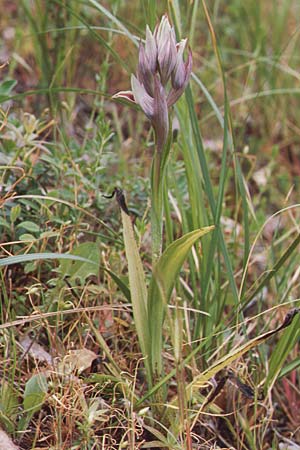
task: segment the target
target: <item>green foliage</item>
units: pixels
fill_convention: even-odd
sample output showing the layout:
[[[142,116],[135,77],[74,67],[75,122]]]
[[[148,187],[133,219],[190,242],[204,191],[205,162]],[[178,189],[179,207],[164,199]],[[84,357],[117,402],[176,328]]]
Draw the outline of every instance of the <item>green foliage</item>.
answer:
[[[28,425],[33,415],[41,409],[46,398],[48,390],[48,383],[46,375],[41,373],[37,373],[39,374],[34,375],[26,382],[23,397],[23,417],[19,420],[18,427],[19,431],[24,431]]]
[[[150,331],[151,347],[150,357],[152,365],[152,374],[156,376],[161,376],[162,368],[162,343],[163,337],[162,333],[165,311],[170,299],[171,293],[176,283],[178,274],[192,247],[197,241],[201,237],[213,230],[213,226],[196,230],[186,234],[181,237],[168,246],[159,259],[153,269],[153,275],[150,283],[148,297],[148,322],[150,326]]]
[[[269,371],[266,382],[266,390],[274,382],[282,370],[288,356],[292,350],[295,346],[299,338],[300,328],[300,318],[298,317],[290,327],[285,332],[273,350],[270,356],[269,365]],[[295,369],[298,366],[294,366]],[[289,369],[292,370],[292,367]]]
[[[5,80],[0,83],[0,103],[2,103],[9,94],[11,94],[12,91],[15,86],[16,86],[17,82],[16,80]]]
[[[7,381],[3,379],[1,384],[0,395],[0,421],[2,425],[8,432],[13,434],[15,431],[17,415],[18,415],[19,401],[19,397],[18,393],[14,387]]]
[[[26,383],[23,398],[23,403],[24,411],[33,414],[40,409],[46,397],[48,390],[48,386],[47,377],[43,374],[40,373],[31,377]]]
[[[282,333],[265,340],[267,333],[281,323],[282,311],[298,302],[299,254],[299,129],[299,70],[297,21],[299,6],[296,0],[268,3],[251,0],[224,2],[152,2],[98,1],[22,0],[10,23],[3,16],[3,55],[9,54],[10,65],[1,67],[3,75],[0,85],[0,236],[1,323],[0,330],[0,423],[5,431],[18,439],[20,448],[102,448],[104,439],[108,448],[191,448],[206,443],[243,448],[280,448],[285,437],[299,440],[294,421],[287,415],[299,401],[299,378],[295,375],[299,365],[299,317]],[[130,89],[129,77],[136,69],[139,40],[145,38],[145,24],[153,30],[157,21],[166,10],[174,24],[177,39],[188,36],[193,53],[193,73],[189,88],[169,116],[175,122],[162,158],[153,159],[153,135],[140,111],[112,101],[111,95],[120,89]],[[33,360],[30,351],[25,356],[17,341],[24,332],[33,332],[38,345],[61,362],[67,354],[92,354],[94,360],[69,379],[62,379],[55,366],[45,367],[45,361]],[[217,401],[205,402],[227,366],[254,388],[255,396],[246,400],[237,386],[225,387]],[[116,185],[125,191],[131,217],[102,195],[112,192]],[[11,27],[16,31],[14,43],[4,37]],[[259,421],[261,404],[270,420]],[[157,187],[154,204],[149,204],[153,186]],[[153,233],[156,238],[157,257],[153,258]],[[260,388],[269,396],[258,401]]]
[[[100,262],[100,255],[99,248],[97,243],[90,242],[86,242],[76,247],[70,254],[78,256],[83,259],[81,261],[71,260],[65,260],[60,263],[58,270],[61,274],[63,278],[68,277],[72,281],[76,281],[77,279],[83,284],[87,278],[92,275],[97,276],[98,274]],[[83,262],[84,260],[88,260],[92,262]]]
[[[80,262],[80,268],[84,264],[88,265],[86,270],[92,271],[92,273],[95,273],[95,267],[98,264],[91,259],[85,258],[79,255],[51,253],[33,253],[29,254],[4,258],[0,259],[0,266],[6,266],[25,262],[30,261],[35,261],[51,259],[65,259],[73,261]],[[77,275],[77,269],[74,273],[70,268],[71,276],[75,274]],[[93,269],[90,268],[90,265],[93,265]],[[79,267],[75,264],[76,269]],[[68,273],[66,270],[66,274]],[[72,267],[73,270],[73,264]]]
[[[147,303],[147,288],[142,263],[135,240],[131,221],[130,217],[122,210],[121,213],[122,217],[124,241],[128,266],[129,282],[130,294],[133,310],[135,325],[142,353],[145,358],[145,362],[148,382],[151,387],[152,382],[152,376],[149,359],[151,354],[150,344],[149,323],[149,315],[148,311],[149,307]]]

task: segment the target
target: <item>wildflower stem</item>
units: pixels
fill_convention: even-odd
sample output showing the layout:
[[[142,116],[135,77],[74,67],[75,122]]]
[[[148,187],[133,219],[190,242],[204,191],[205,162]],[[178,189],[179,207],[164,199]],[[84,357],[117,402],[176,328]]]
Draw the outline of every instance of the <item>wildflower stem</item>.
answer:
[[[161,255],[162,247],[163,214],[162,189],[162,182],[163,174],[161,170],[161,152],[155,151],[152,165],[151,182],[151,222],[152,244],[152,263],[153,267]]]
[[[172,130],[169,128],[167,139],[163,146],[162,146],[157,138],[152,164],[151,175],[151,221],[152,243],[152,266],[154,267],[160,257],[162,252],[163,236],[163,194],[164,180],[170,151],[172,142]],[[171,117],[167,118],[170,122]]]

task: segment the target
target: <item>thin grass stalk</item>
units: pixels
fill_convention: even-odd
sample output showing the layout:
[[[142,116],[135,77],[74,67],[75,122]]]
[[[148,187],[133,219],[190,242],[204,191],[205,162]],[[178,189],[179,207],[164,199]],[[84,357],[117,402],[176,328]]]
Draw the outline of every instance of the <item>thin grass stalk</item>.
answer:
[[[113,49],[111,45],[107,44],[106,40],[99,34],[98,34],[94,28],[90,26],[87,20],[73,8],[59,0],[52,0],[57,4],[66,8],[70,13],[74,17],[86,27],[86,28],[97,41],[110,53],[116,61],[126,72],[130,73],[130,70],[128,66],[115,50]],[[98,2],[94,2],[90,1],[95,7]],[[103,12],[100,8],[99,3],[97,10]],[[132,35],[130,35],[132,41],[134,41]]]
[[[151,30],[153,30],[155,26],[157,17],[156,16],[156,10],[157,8],[156,1],[150,0],[144,0],[142,1],[143,5],[144,15],[145,21],[149,26]]]
[[[224,190],[225,176],[226,176],[224,154],[227,150],[227,146],[231,147],[232,154],[234,155],[234,145],[232,129],[232,121],[229,104],[227,93],[226,79],[217,40],[205,0],[202,0],[202,3],[209,28],[214,49],[216,56],[221,77],[223,83],[224,97],[224,126],[223,149],[221,177],[224,181],[221,185],[222,189],[217,204],[215,220],[220,221],[221,215],[221,209],[223,201]],[[245,266],[249,253],[249,234],[248,211],[247,197],[244,184],[244,180],[238,158],[234,158],[235,171],[235,175],[240,194],[242,198],[242,205],[244,206],[243,215],[245,230],[244,261]],[[240,301],[240,294],[238,292],[232,270],[229,273],[229,280],[233,293],[236,307]],[[231,265],[229,257],[226,264],[227,252],[224,255],[226,266]],[[221,250],[223,246],[226,250],[224,238],[221,241]],[[219,223],[216,223],[217,229],[219,229]],[[240,320],[242,320],[242,316],[240,316]]]
[[[189,199],[188,197],[189,209],[187,209],[181,193],[177,186],[175,186],[176,197],[178,202],[183,220],[182,224],[184,233],[186,233],[193,229],[204,227],[209,223],[209,219],[207,209],[204,198],[203,186],[201,174],[201,168],[196,150],[193,141],[192,131],[189,123],[188,112],[185,105],[181,102],[176,109],[181,129],[186,131],[180,135],[179,145],[183,156]],[[199,290],[199,283],[202,288],[203,278],[207,264],[207,257],[211,236],[206,236],[202,241],[201,252],[196,248],[196,255],[200,268],[196,268],[196,263],[193,257],[189,255],[190,271],[190,280],[194,296],[193,307],[200,309],[205,309],[202,300],[202,296]]]
[[[49,2],[46,0],[46,11],[43,13],[41,13],[42,9],[40,5],[38,0],[35,3],[40,12],[34,17],[29,7],[26,0],[21,0],[22,7],[29,21],[32,31],[36,45],[36,53],[39,59],[39,65],[40,65],[43,77],[43,84],[47,86],[49,85],[51,80],[52,66],[50,58],[49,51],[46,39],[46,34],[42,32],[45,31],[45,19],[46,19],[49,6]]]
[[[262,289],[275,275],[278,271],[288,259],[298,246],[300,242],[300,235],[299,233],[290,245],[289,245],[287,249],[278,260],[270,270],[263,275],[258,285],[255,287],[252,286],[245,294],[245,298],[242,303],[242,307],[245,308],[247,305]]]
[[[194,108],[192,94],[189,86],[186,91],[186,95],[192,127],[196,144],[200,164],[204,181],[205,189],[208,199],[210,208],[215,221],[217,217],[216,214],[220,212],[217,209],[217,205],[214,197],[208,168],[201,136]],[[238,304],[238,293],[235,281],[231,263],[225,242],[223,234],[219,227],[217,227],[216,232],[220,243],[220,247],[228,274],[231,289],[236,305]],[[225,99],[225,104],[227,103],[226,88],[224,73],[222,69],[221,61],[214,32],[208,13],[205,2],[202,1],[209,27],[214,48],[216,53],[220,71],[222,75]],[[221,194],[224,187],[225,180],[224,173],[224,159],[223,162],[223,184]],[[224,134],[226,141],[224,139],[225,149],[227,148],[227,134]],[[219,199],[220,200],[222,198],[222,194]],[[230,124],[230,117],[229,122]]]
[[[187,412],[187,405],[185,387],[185,370],[182,359],[183,333],[183,327],[182,310],[179,309],[177,303],[175,310],[175,316],[173,321],[173,325],[172,329],[173,333],[173,341],[175,362],[178,391],[179,422],[179,433],[180,433],[182,442],[187,444],[188,448],[190,448],[190,444],[188,436],[186,432],[189,428],[189,422]]]
[[[169,2],[168,6],[168,10],[173,22],[175,29],[177,38],[181,37],[182,33],[182,29],[181,22],[182,22],[181,18],[180,5],[179,0],[174,0],[171,2]],[[189,11],[189,6],[188,9]]]
[[[207,226],[208,220],[199,221],[199,214],[202,210],[205,214],[205,209],[201,207],[201,203],[197,200],[197,196],[191,196],[193,190],[198,188],[199,184],[196,179],[193,179],[193,173],[197,174],[196,170],[189,172],[186,169],[186,178],[189,190],[190,199],[190,208],[186,207],[185,201],[182,197],[182,193],[174,177],[169,177],[170,186],[174,191],[181,217],[182,234],[186,234],[193,229],[201,228],[202,224]],[[193,295],[188,298],[194,308],[200,308],[200,301],[199,284],[201,275],[201,271],[197,270],[196,266],[195,255],[189,254],[188,259],[190,271],[189,278],[190,287],[192,291]],[[194,248],[197,260],[199,263],[201,261],[200,254],[196,245]],[[201,248],[204,249],[207,240],[204,236]],[[183,151],[184,161],[186,161],[186,155],[190,153],[187,151]],[[182,294],[183,298],[187,294],[186,289]],[[175,171],[175,167],[172,167],[171,172]],[[183,138],[184,140],[187,133],[184,133]],[[189,217],[190,214],[192,218]]]
[[[172,377],[176,376],[176,368],[174,368],[164,376],[160,378],[160,380],[155,383],[151,389],[149,389],[145,395],[137,401],[136,406],[137,407],[141,406],[148,399],[152,397],[164,386],[165,386]],[[186,366],[195,356],[201,352],[206,342],[202,341],[183,359],[183,365]],[[215,330],[208,335],[208,339],[212,338],[213,333],[214,334]],[[217,407],[215,409],[213,406],[212,410],[216,412],[219,411]]]
[[[269,369],[265,384],[265,393],[272,386],[278,377],[287,358],[293,348],[296,344],[299,338],[300,332],[300,316],[292,324],[289,329],[285,330],[284,334],[279,340],[272,352],[269,363]]]
[[[199,5],[199,0],[194,0],[192,7],[190,23],[190,32],[189,34],[190,44],[193,48],[195,36],[195,32],[197,20],[197,16]]]
[[[198,338],[200,331],[200,326],[202,329],[202,334],[206,336],[207,327],[217,323],[217,316],[219,316],[218,307],[217,309],[211,308],[208,302],[208,292],[213,269],[215,265],[216,259],[220,265],[219,259],[214,258],[217,247],[218,249],[219,235],[218,231],[220,228],[220,222],[224,197],[226,179],[228,171],[227,167],[228,161],[228,140],[227,117],[226,110],[225,112],[223,145],[221,167],[217,200],[214,221],[216,228],[211,237],[206,266],[204,269],[205,273],[203,279],[202,290],[203,305],[207,312],[211,313],[215,309],[216,315],[211,316],[209,320],[203,320],[198,315],[195,326],[194,336]]]
[[[194,104],[192,94],[190,87],[188,87],[186,91],[186,96],[193,132],[198,156],[204,181],[205,191],[207,195],[209,204],[213,217],[215,217],[216,211],[216,204],[215,199],[213,194],[212,185],[206,160],[202,139],[198,124],[196,113],[194,108]],[[229,255],[224,238],[222,231],[218,228],[217,231],[219,240],[221,253],[222,253],[227,271],[232,293],[236,304],[238,304],[238,294],[233,271]]]
[[[99,12],[105,17],[109,20],[108,21],[116,25],[116,27],[120,30],[138,47],[139,40],[134,36],[124,24],[126,22],[119,20],[119,18],[115,14],[110,12],[108,9],[103,6],[102,1],[101,3],[96,0],[87,0],[87,4],[88,2],[93,8]],[[56,0],[54,1],[58,1],[60,0]]]
[[[191,257],[191,273],[197,273],[201,287],[201,305],[198,304],[198,288],[193,283],[195,296],[195,308],[200,307],[206,311],[211,311],[208,302],[208,290],[211,285],[212,275],[212,270],[215,265],[214,253],[217,247],[220,220],[224,194],[227,170],[227,156],[228,152],[227,125],[224,133],[224,137],[221,172],[218,198],[214,213],[214,221],[216,225],[216,229],[212,236],[203,239],[201,259],[199,256],[201,263],[200,270],[195,270],[194,263]],[[204,225],[207,219],[206,205],[203,198],[202,185],[199,175],[201,171],[204,178],[204,185],[209,186],[208,166],[205,171],[203,168],[205,161],[201,163],[199,156],[194,150],[195,146],[186,142],[184,148],[183,153],[187,174],[187,179],[193,222],[192,226],[196,228]],[[194,338],[198,338],[201,328],[201,336],[206,334],[205,328],[209,325],[207,319],[197,316],[196,323],[194,329]],[[184,110],[177,107],[178,115],[182,129],[189,130],[189,124],[185,116]],[[213,106],[216,110],[222,126],[224,129],[224,121],[212,99],[210,99]],[[213,200],[212,189],[210,189],[209,196],[212,204]],[[181,139],[188,140],[186,131]],[[190,93],[190,87],[186,92],[186,98],[188,98]],[[215,318],[212,316],[212,322],[216,323]],[[199,131],[199,137],[201,142],[201,136]]]
[[[201,176],[201,167],[199,160],[193,141],[192,130],[190,129],[188,113],[184,108],[180,108],[180,104],[177,111],[180,124],[180,128],[185,131],[180,137],[181,143],[180,147],[183,156],[186,174],[186,178],[189,195],[190,209],[192,220],[190,227],[199,228],[207,225],[209,223],[207,209],[205,205],[204,195]]]
[[[42,77],[41,84],[43,87],[47,87],[51,85],[51,81],[53,76],[53,72],[55,65],[51,59],[49,47],[47,41],[47,33],[46,35],[48,17],[50,17],[50,10],[51,6],[49,1],[45,1],[46,4],[43,8],[40,1],[36,0],[35,5],[37,9],[37,14],[34,15],[31,11],[32,6],[27,5],[28,1],[22,0],[22,7],[29,21],[34,39],[37,57],[39,66],[41,69]],[[54,97],[52,97],[50,89],[47,93],[47,100],[53,115],[55,115],[55,108],[57,104]]]

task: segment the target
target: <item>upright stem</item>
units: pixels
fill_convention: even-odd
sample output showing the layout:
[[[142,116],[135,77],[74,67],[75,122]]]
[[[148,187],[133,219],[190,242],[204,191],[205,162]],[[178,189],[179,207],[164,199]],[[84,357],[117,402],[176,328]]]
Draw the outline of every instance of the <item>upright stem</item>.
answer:
[[[162,184],[163,172],[165,172],[161,170],[161,152],[155,151],[152,165],[151,182],[151,222],[152,244],[152,264],[153,268],[161,254],[162,248],[163,215],[162,188]]]
[[[164,179],[166,172],[167,165],[172,142],[172,130],[169,128],[168,136],[165,143],[163,144],[157,139],[152,165],[151,174],[151,221],[152,243],[152,265],[153,267],[161,255],[162,251],[163,235],[163,199]],[[170,117],[168,122],[171,122]]]

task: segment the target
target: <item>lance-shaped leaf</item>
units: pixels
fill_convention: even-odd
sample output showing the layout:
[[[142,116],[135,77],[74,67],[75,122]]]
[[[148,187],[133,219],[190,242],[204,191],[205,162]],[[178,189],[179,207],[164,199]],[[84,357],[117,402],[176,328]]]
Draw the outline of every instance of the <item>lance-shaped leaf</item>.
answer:
[[[137,333],[142,353],[145,358],[145,365],[149,384],[151,384],[151,380],[149,368],[149,346],[150,342],[149,337],[149,329],[147,303],[147,289],[142,264],[133,232],[133,228],[130,217],[126,212],[121,209],[122,222],[123,226],[123,232],[126,255],[128,266],[129,283],[134,320]]]
[[[164,318],[164,313],[165,307],[170,298],[177,276],[183,264],[186,259],[191,248],[198,239],[214,229],[213,225],[190,232],[186,234],[169,245],[158,261],[154,269],[149,289],[148,304],[151,345],[151,368],[153,376],[160,375],[162,371],[162,330]]]

